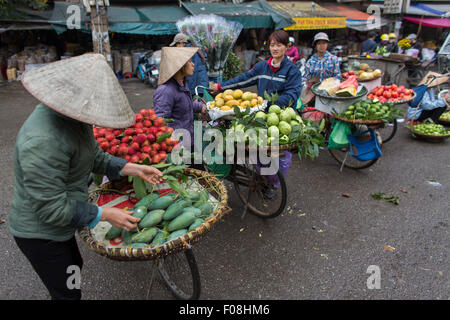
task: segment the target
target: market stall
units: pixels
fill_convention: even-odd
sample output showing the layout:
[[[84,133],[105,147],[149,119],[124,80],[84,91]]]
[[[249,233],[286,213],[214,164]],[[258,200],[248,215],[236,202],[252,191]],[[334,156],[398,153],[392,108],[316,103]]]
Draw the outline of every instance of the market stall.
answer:
[[[391,83],[398,80],[403,83],[396,83],[399,84],[406,84],[406,75],[405,62],[414,61],[418,61],[416,57],[409,56],[402,54],[391,54],[387,57],[381,56],[376,56],[372,55],[368,58],[355,55],[351,55],[347,57],[349,65],[354,65],[356,61],[359,64],[365,63],[369,65],[372,69],[379,69],[383,72],[382,82],[383,84],[387,83]]]

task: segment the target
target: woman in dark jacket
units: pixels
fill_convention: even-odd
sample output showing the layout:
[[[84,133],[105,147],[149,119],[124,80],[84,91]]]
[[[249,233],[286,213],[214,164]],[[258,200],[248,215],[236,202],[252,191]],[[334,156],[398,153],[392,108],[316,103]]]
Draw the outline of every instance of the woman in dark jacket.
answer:
[[[271,56],[267,61],[258,62],[253,69],[230,80],[217,84],[213,84],[211,87],[213,91],[218,91],[248,87],[256,84],[259,96],[266,96],[263,94],[278,94],[278,100],[273,103],[282,107],[287,107],[296,103],[301,93],[301,87],[302,77],[298,67],[290,61],[286,54],[288,48],[289,38],[288,33],[283,30],[278,30],[269,35],[269,41]],[[279,159],[279,168],[283,175],[286,176],[292,159],[292,152],[284,151],[284,156]],[[274,197],[275,193],[274,189],[278,189],[280,185],[277,175],[267,176],[273,189],[267,189],[264,196],[269,199]]]
[[[196,95],[195,94],[195,88],[198,86],[208,87],[209,83],[209,80],[206,66],[206,62],[207,56],[205,52],[200,49],[191,59],[194,64],[194,71],[192,75],[188,75],[186,78],[187,83],[192,96]],[[175,36],[173,41],[169,46],[182,47],[193,47],[189,42],[188,38],[184,33],[180,33]],[[202,94],[203,93],[203,89],[199,88],[197,93]]]
[[[154,94],[153,100],[155,113],[160,117],[175,120],[168,125],[174,129],[184,129],[188,131],[190,135],[191,146],[194,141],[194,113],[201,113],[204,118],[207,117],[206,106],[202,103],[192,99],[188,85],[186,81],[186,77],[192,75],[195,67],[191,60],[192,56],[198,51],[198,48],[183,47],[179,48],[175,47],[163,47],[162,52],[160,75],[158,81],[158,87]]]

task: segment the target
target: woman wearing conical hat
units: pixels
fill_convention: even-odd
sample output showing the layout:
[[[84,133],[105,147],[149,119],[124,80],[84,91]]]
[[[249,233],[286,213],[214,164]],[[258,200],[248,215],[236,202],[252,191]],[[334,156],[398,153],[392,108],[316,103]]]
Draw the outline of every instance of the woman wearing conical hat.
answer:
[[[121,128],[128,127],[134,122],[135,116],[117,79],[103,56],[98,54],[84,54],[84,55],[56,62],[40,68],[30,70],[24,73],[22,83],[27,90],[41,102],[34,110],[23,125],[18,134],[14,151],[14,172],[15,176],[14,195],[9,221],[9,229],[20,249],[28,259],[48,290],[52,299],[81,299],[81,289],[68,289],[68,266],[77,266],[81,269],[83,262],[74,235],[77,228],[86,227],[93,228],[100,220],[109,222],[114,226],[127,230],[135,228],[139,219],[132,217],[131,212],[115,208],[101,208],[88,203],[88,178],[91,172],[106,175],[111,180],[119,179],[123,175],[139,176],[153,184],[158,183],[162,173],[153,167],[129,163],[102,151],[94,138],[92,125],[104,127]]]
[[[440,91],[440,85],[448,82],[450,78],[448,74],[441,74],[433,72],[428,72],[427,74],[417,86],[426,85],[427,87],[420,102],[415,99],[409,103],[409,105],[407,112],[407,121],[416,121],[421,122],[430,119],[435,123],[438,123],[438,120],[450,105],[449,103],[450,99],[450,93],[446,93],[439,97],[436,88]]]
[[[158,81],[158,87],[155,92],[153,98],[155,114],[166,119],[171,119],[175,120],[168,125],[174,129],[184,129],[188,130],[191,136],[191,145],[194,141],[193,129],[194,117],[194,113],[201,113],[203,118],[207,119],[206,105],[200,102],[192,100],[191,94],[188,85],[186,81],[186,77],[193,75],[195,66],[191,60],[194,55],[199,49],[191,47],[163,47],[161,55],[160,75]]]

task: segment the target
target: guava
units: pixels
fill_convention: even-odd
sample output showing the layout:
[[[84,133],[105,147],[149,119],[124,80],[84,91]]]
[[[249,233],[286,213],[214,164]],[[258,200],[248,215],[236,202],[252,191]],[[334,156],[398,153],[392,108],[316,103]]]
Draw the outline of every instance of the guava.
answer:
[[[285,122],[289,123],[292,117],[291,116],[289,112],[290,111],[283,110],[280,114],[279,118],[280,118],[281,121],[285,121]]]
[[[266,120],[267,126],[277,126],[279,122],[279,119],[276,113],[269,113]]]
[[[267,112],[272,113],[280,114],[281,112],[281,108],[277,105],[272,105],[269,107],[269,111]]]
[[[283,121],[280,121],[278,125],[279,132],[283,135],[287,135],[289,136],[292,130],[291,126],[287,122]]]
[[[258,111],[255,116],[255,118],[260,118],[264,120],[265,122],[267,118],[267,114],[262,111]]]
[[[271,137],[278,137],[280,132],[278,127],[276,126],[270,126],[268,129],[268,135]]]
[[[293,119],[298,115],[296,111],[291,107],[289,107],[284,110],[289,113],[291,117],[291,119]]]

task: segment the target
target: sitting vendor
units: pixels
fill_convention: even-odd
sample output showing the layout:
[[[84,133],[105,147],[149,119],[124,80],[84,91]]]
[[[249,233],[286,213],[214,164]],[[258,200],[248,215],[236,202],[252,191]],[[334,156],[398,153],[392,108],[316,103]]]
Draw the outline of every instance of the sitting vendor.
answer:
[[[447,102],[450,97],[450,92],[448,92],[440,98],[437,98],[435,89],[439,85],[449,81],[449,78],[437,73],[429,72],[419,84],[419,86],[428,83],[428,88],[424,94],[422,99],[419,103],[417,107],[409,107],[407,116],[408,120],[413,121],[417,121],[421,122],[427,119],[431,119],[433,122],[438,123],[438,119],[445,111],[448,106],[448,102]]]

